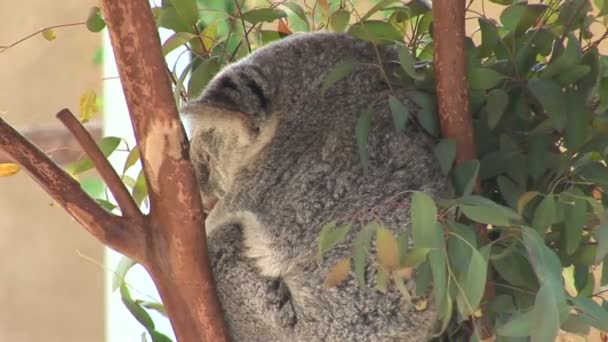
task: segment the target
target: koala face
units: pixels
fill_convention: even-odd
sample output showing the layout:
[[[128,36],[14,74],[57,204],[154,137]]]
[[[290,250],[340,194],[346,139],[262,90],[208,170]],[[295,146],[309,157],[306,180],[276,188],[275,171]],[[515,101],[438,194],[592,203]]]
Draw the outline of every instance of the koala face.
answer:
[[[243,60],[226,68],[211,81],[201,97],[187,105],[182,111],[189,122],[191,141],[190,154],[206,205],[213,208],[206,220],[209,254],[220,300],[232,339],[236,341],[426,341],[435,323],[436,313],[431,301],[426,310],[415,309],[415,300],[426,299],[424,294],[407,303],[395,289],[385,294],[375,290],[376,271],[373,244],[368,255],[364,286],[360,286],[351,274],[335,288],[322,288],[325,277],[338,262],[352,256],[353,236],[371,221],[379,220],[394,233],[406,233],[409,228],[409,194],[416,189],[438,197],[450,189],[434,157],[426,136],[414,128],[399,133],[394,127],[388,101],[390,94],[409,106],[408,90],[386,84],[386,75],[393,75],[397,53],[393,49],[370,44],[342,34],[316,33],[298,35],[261,48]],[[343,242],[320,258],[316,256],[317,240],[323,224],[333,221],[352,223],[352,232]],[[367,173],[362,169],[355,127],[362,112],[370,107],[373,113],[367,141]],[[360,61],[360,68],[322,92],[324,79],[339,62]],[[407,285],[413,294],[414,283],[412,278]],[[378,65],[386,67],[384,75]]]

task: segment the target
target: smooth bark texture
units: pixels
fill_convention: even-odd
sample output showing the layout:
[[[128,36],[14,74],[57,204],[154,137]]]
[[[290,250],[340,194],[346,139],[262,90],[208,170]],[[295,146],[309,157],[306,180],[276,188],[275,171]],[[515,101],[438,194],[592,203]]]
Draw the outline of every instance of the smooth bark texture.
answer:
[[[228,337],[208,260],[204,219],[200,195],[192,166],[188,159],[187,146],[188,142],[175,105],[156,27],[148,0],[113,1],[103,0],[102,5],[122,84],[139,148],[149,191],[151,209],[147,229],[146,259],[140,261],[150,273],[156,284],[179,341],[227,341]]]
[[[470,111],[465,52],[464,48],[465,36],[465,0],[434,0],[433,5],[434,65],[438,103],[439,116],[443,138],[453,139],[456,144],[456,165],[468,160],[476,159],[476,150],[474,140],[472,120]]]

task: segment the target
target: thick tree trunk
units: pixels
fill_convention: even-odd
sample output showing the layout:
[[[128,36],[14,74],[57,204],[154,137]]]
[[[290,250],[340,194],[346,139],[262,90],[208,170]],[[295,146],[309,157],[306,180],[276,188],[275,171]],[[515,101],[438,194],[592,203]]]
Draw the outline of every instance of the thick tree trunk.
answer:
[[[476,150],[474,141],[473,128],[469,104],[469,96],[466,65],[466,59],[464,47],[465,37],[465,0],[434,0],[433,6],[434,66],[436,78],[436,87],[438,99],[439,118],[443,137],[453,139],[456,144],[456,164],[476,158]]]

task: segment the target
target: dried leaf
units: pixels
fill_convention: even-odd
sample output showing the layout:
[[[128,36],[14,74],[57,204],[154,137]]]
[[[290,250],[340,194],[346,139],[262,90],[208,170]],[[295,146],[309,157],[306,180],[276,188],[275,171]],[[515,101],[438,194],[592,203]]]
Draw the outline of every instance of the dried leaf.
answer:
[[[327,289],[338,285],[344,281],[350,272],[351,267],[351,263],[350,258],[347,257],[338,262],[327,275],[323,283],[322,288]]]

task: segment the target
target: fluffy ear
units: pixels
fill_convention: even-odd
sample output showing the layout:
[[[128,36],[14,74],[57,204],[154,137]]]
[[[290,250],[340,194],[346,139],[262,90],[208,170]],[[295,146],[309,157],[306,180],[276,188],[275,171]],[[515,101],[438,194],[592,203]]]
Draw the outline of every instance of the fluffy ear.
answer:
[[[196,102],[186,105],[182,110],[182,114],[191,138],[190,149],[190,155],[195,167],[203,196],[212,195],[218,200],[230,187],[239,171],[256,160],[258,153],[271,141],[275,134],[278,122],[276,116],[268,119],[259,126],[254,127],[251,116],[240,112],[228,110],[205,103]],[[208,201],[213,202],[211,196]]]

